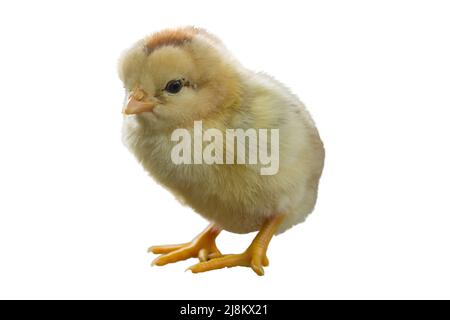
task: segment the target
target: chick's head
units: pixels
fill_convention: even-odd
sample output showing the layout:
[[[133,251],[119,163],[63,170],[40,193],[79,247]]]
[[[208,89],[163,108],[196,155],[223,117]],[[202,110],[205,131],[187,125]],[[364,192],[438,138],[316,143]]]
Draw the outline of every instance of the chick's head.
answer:
[[[173,129],[179,127],[191,125],[194,120],[201,120],[216,115],[225,113],[236,104],[240,96],[240,74],[238,65],[230,57],[227,51],[218,39],[202,30],[191,27],[176,29],[169,29],[154,34],[138,42],[123,54],[119,63],[119,75],[125,87],[127,101],[123,111],[126,116],[141,119],[154,130]]]

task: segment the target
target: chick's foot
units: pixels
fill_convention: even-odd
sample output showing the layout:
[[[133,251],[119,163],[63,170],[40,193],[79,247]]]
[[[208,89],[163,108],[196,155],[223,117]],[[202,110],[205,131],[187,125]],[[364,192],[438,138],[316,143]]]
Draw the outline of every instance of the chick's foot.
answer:
[[[271,239],[277,230],[284,218],[284,215],[278,215],[268,220],[245,252],[241,254],[231,254],[209,260],[210,261],[201,262],[187,269],[190,270],[194,273],[204,272],[228,267],[242,266],[251,268],[257,275],[262,276],[264,275],[264,271],[263,266],[267,266],[269,262],[266,255],[267,249]]]
[[[220,257],[221,254],[216,245],[215,240],[221,230],[221,229],[212,224],[193,240],[189,243],[174,245],[153,246],[148,249],[148,252],[161,255],[152,262],[152,265],[162,266],[167,264],[198,257],[200,261],[205,262],[212,258]]]
[[[210,261],[201,262],[187,269],[190,270],[194,273],[204,272],[227,267],[243,266],[244,267],[251,267],[255,273],[261,276],[264,275],[264,271],[263,266],[268,266],[268,260],[266,256],[258,250],[250,248],[241,254],[231,254],[209,260]]]

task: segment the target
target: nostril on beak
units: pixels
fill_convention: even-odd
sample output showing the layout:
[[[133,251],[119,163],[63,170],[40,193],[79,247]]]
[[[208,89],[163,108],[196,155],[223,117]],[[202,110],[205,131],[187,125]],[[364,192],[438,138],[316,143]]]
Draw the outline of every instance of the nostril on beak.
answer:
[[[131,94],[133,98],[137,100],[138,101],[142,101],[145,97],[146,96],[145,92],[141,89],[139,88],[135,88],[137,89],[133,90],[132,94]]]

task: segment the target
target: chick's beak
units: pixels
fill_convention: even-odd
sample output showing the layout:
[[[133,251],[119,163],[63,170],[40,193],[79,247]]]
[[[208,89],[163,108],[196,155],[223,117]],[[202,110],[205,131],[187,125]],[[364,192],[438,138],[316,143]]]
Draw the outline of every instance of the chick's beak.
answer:
[[[135,97],[130,97],[126,106],[123,111],[124,114],[128,115],[135,114],[139,114],[145,112],[151,112],[155,106],[155,102],[146,102],[140,101],[134,98]]]
[[[144,97],[145,99],[145,94],[140,90],[136,90],[131,94],[126,106],[124,107],[123,112],[126,115],[138,114],[146,112],[151,112],[154,108],[156,104],[155,102],[151,101],[143,101]]]

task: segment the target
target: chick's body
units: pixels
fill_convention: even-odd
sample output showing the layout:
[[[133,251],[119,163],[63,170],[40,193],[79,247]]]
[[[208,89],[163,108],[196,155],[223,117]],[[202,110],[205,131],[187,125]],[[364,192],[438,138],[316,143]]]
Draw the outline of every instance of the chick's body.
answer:
[[[120,74],[128,92],[139,86],[155,103],[153,111],[124,117],[123,140],[131,151],[154,178],[197,212],[220,228],[236,233],[245,233],[260,230],[269,217],[284,214],[284,219],[275,231],[279,233],[300,222],[313,210],[316,201],[318,185],[324,163],[324,149],[314,123],[302,103],[286,87],[267,75],[250,71],[234,60],[219,40],[205,31],[193,28],[162,31],[139,42],[124,54],[120,66]],[[210,128],[219,129],[226,137],[226,129],[240,128],[244,129],[279,129],[279,171],[272,175],[261,175],[261,164],[193,164],[174,164],[171,158],[171,151],[176,143],[170,139],[175,128],[185,128],[194,135],[194,121],[201,120],[204,131]],[[164,87],[168,81],[180,78],[187,79],[189,84],[175,95],[164,91]]]

